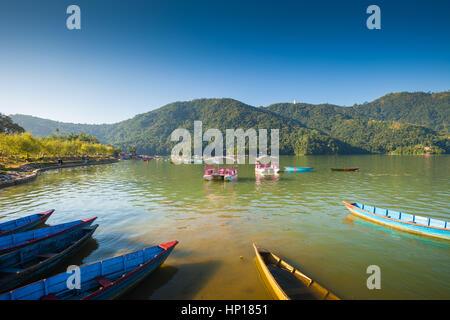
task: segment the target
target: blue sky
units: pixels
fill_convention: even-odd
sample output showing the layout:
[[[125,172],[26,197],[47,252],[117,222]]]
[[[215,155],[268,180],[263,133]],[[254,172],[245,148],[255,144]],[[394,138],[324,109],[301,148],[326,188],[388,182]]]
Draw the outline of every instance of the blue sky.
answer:
[[[450,89],[450,2],[446,0],[420,1],[350,1],[216,1],[149,1],[63,0],[45,1],[1,0],[0,5],[0,113],[22,113],[62,121],[88,123],[110,123],[126,119],[172,102],[198,98],[229,97],[257,106],[280,102],[331,103],[341,105],[351,105],[375,99],[389,92],[406,91],[445,91]],[[75,3],[81,7],[81,30],[67,30],[66,25],[66,7]],[[381,8],[381,30],[367,30],[365,9],[373,3]]]

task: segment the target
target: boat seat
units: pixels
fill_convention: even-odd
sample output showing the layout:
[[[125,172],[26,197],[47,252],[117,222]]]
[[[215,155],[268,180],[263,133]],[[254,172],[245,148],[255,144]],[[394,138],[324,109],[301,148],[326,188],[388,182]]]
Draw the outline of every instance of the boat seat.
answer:
[[[56,253],[41,253],[43,254],[39,254],[35,255],[35,257],[49,259],[47,258],[51,258],[57,255]]]
[[[39,299],[42,300],[61,300],[54,294],[48,294],[50,295],[43,296]]]
[[[0,269],[0,272],[5,273],[19,273],[23,271],[23,269],[17,268],[2,268],[4,269]]]
[[[112,282],[108,279],[102,276],[98,276],[100,277],[96,277],[95,280],[101,285],[99,286],[105,287],[109,286],[113,284],[113,282]]]

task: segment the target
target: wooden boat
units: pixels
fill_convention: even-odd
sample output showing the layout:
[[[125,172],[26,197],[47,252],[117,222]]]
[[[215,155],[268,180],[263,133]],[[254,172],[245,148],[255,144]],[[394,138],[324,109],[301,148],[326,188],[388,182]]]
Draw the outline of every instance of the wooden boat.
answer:
[[[360,169],[357,167],[353,168],[331,168],[331,171],[357,171]]]
[[[400,230],[413,233],[434,237],[450,240],[450,223],[446,221],[398,212],[396,211],[378,208],[367,205],[356,203],[351,203],[343,201],[344,204],[350,212],[360,217],[376,223]]]
[[[28,248],[27,253],[15,251],[1,255],[0,257],[3,261],[0,265],[0,293],[16,287],[43,272],[55,266],[73,253],[87,241],[95,231],[98,225],[86,226],[78,230],[64,234],[64,236],[57,239],[44,245],[36,244]]]
[[[285,167],[285,172],[309,172],[313,170],[313,168],[311,167]]]
[[[37,243],[44,246],[47,241],[50,241],[55,238],[57,239],[64,236],[65,234],[89,225],[97,218],[95,217],[88,219],[78,220],[49,227],[24,232],[20,233],[7,235],[0,238],[0,267],[2,263],[2,255],[8,252],[20,250],[24,250],[28,247]]]
[[[81,280],[80,289],[67,289],[67,281],[71,274],[65,273],[61,273],[52,277],[42,280],[0,295],[0,300],[96,300],[114,299],[136,285],[150,274],[165,261],[179,241],[173,241],[152,247],[132,252],[127,254],[85,265],[80,267],[80,278]]]
[[[26,231],[46,222],[46,221],[51,215],[55,210],[54,209],[44,212],[40,213],[31,215],[13,220],[6,222],[0,224],[0,236]]]
[[[266,284],[274,297],[279,300],[339,300],[339,298],[331,292],[290,265],[274,254],[253,244],[255,250],[257,263],[258,268]]]

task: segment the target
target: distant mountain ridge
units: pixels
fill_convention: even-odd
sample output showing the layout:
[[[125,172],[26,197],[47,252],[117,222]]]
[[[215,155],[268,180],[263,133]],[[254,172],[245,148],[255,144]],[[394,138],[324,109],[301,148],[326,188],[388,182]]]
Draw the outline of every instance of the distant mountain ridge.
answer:
[[[64,123],[25,115],[10,115],[12,120],[35,135],[44,136],[54,133],[58,129],[60,134],[84,133],[96,136],[101,142],[118,145],[126,149],[136,147],[139,153],[160,154],[168,154],[175,143],[170,141],[170,133],[177,128],[185,128],[192,131],[194,119],[203,121],[203,130],[210,128],[220,129],[225,135],[225,129],[249,128],[280,129],[280,154],[339,154],[362,153],[420,153],[426,152],[450,153],[448,134],[448,124],[450,117],[450,92],[438,93],[391,93],[369,103],[347,107],[328,104],[314,105],[302,103],[283,103],[273,104],[267,107],[257,108],[233,99],[199,99],[188,101],[171,103],[160,108],[114,124],[105,124],[99,125]]]

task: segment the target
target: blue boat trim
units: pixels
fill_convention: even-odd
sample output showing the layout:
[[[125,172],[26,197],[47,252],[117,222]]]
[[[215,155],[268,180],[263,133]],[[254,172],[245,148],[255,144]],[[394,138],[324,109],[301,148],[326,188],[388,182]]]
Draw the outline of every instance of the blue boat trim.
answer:
[[[405,231],[435,237],[446,239],[450,240],[450,230],[448,222],[446,221],[399,212],[385,209],[378,208],[362,204],[343,201],[348,210],[356,215],[374,222]]]
[[[52,209],[45,212],[40,213],[31,215],[13,220],[5,222],[0,224],[0,236],[3,236],[19,232],[23,232],[30,229],[35,227],[40,224],[45,222],[51,215],[54,211],[56,210]]]
[[[93,222],[97,217],[93,217],[93,218],[78,220],[67,223],[59,224],[54,226],[18,233],[12,234],[0,237],[0,255],[35,243],[58,235],[62,233],[79,227]]]

